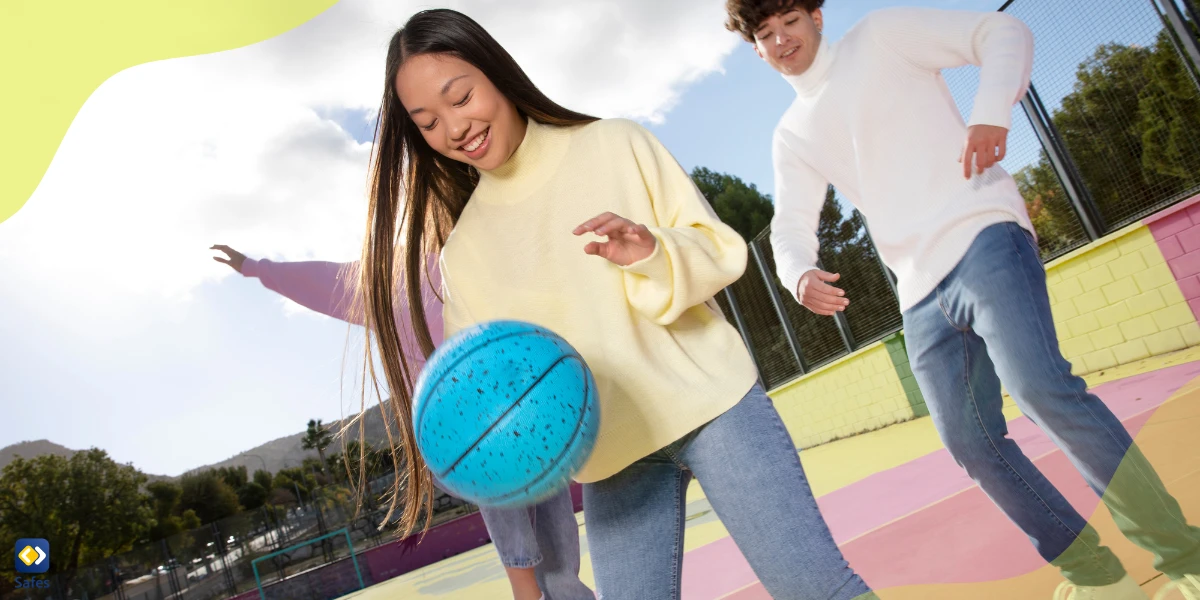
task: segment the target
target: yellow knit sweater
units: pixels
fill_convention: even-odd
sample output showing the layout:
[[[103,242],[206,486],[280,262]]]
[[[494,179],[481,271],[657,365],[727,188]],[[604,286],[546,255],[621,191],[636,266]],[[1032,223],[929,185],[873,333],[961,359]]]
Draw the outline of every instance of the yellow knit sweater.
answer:
[[[520,320],[543,326],[562,336],[580,352],[592,370],[598,386],[601,425],[595,449],[576,479],[584,483],[604,479],[724,413],[741,399],[756,382],[757,372],[738,332],[725,319],[712,296],[741,276],[747,264],[747,246],[735,231],[721,222],[682,168],[652,134],[634,122],[613,118],[567,129],[529,121],[526,136],[512,157],[500,168],[483,174],[441,255],[446,337],[477,323],[500,319]],[[574,228],[606,210],[647,226],[658,241],[652,255],[623,268],[582,250],[595,235],[574,236]]]

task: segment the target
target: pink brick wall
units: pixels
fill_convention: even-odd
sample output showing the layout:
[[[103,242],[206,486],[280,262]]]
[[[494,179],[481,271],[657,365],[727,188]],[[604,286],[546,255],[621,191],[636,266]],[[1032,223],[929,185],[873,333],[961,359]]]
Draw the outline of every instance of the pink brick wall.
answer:
[[[1144,220],[1144,224],[1150,229],[1180,288],[1194,315],[1200,320],[1200,196],[1196,196]]]

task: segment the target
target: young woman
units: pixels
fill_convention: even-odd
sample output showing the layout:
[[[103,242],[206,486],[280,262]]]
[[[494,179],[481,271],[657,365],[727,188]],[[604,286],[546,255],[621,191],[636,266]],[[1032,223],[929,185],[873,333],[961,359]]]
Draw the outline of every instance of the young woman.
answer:
[[[371,196],[360,280],[368,330],[368,351],[377,351],[397,415],[407,471],[396,499],[403,502],[403,526],[413,528],[419,513],[427,510],[433,483],[412,439],[410,384],[416,374],[401,345],[394,318],[396,274],[403,272],[411,322],[418,333],[425,329],[426,313],[418,299],[424,262],[439,255],[445,335],[495,318],[529,321],[556,331],[578,349],[595,374],[601,403],[601,428],[593,454],[575,478],[583,484],[588,537],[598,590],[605,600],[680,598],[686,488],[693,475],[768,591],[777,599],[849,599],[871,593],[842,557],[817,508],[792,440],[757,380],[756,370],[738,332],[725,321],[712,297],[743,274],[748,250],[739,235],[721,222],[680,166],[649,131],[627,120],[599,120],[559,107],[538,90],[509,54],[474,20],[451,10],[431,10],[415,14],[390,40],[371,178]]]
[[[568,489],[530,509],[496,509],[481,507],[483,519],[509,579],[516,600],[592,600],[595,594],[579,579],[580,553],[575,505]],[[229,246],[217,245],[211,248],[227,255],[213,259],[229,266],[244,276],[258,278],[263,286],[284,296],[311,310],[357,325],[362,325],[361,310],[353,310],[352,302],[359,263],[338,263],[319,261],[283,262],[249,258]],[[407,318],[405,299],[401,298],[396,307],[396,322],[405,352],[415,366],[425,361]],[[442,342],[441,302],[429,285],[424,285],[419,300],[426,313],[432,315],[425,323],[433,344]],[[436,265],[430,265],[430,283],[436,287],[438,280]]]

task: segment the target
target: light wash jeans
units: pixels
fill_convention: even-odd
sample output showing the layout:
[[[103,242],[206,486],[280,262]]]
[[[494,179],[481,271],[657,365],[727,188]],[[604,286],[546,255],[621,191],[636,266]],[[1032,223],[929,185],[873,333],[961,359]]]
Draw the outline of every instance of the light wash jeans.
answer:
[[[777,600],[846,600],[873,594],[848,564],[832,538],[813,497],[793,441],[766,393],[757,384],[734,408],[672,444],[640,460],[610,478],[583,487],[589,546],[600,599],[605,600],[679,600],[684,546],[686,490],[694,473],[700,481],[708,500],[768,592]]]
[[[955,268],[930,296],[904,313],[904,333],[912,368],[944,446],[1000,509],[1029,537],[1043,558],[1060,568],[1066,578],[1079,585],[1103,585],[1116,582],[1126,573],[1113,552],[1101,545],[1097,534],[1007,435],[1001,392],[1002,381],[1021,410],[1057,444],[1107,506],[1124,536],[1156,555],[1156,568],[1173,578],[1200,571],[1200,529],[1188,526],[1175,499],[1171,497],[1122,424],[1099,398],[1087,391],[1085,381],[1071,374],[1071,364],[1061,356],[1050,308],[1044,272],[1033,237],[1015,223],[1003,223],[984,229]]]
[[[481,512],[490,536],[505,568],[534,568],[535,575],[546,600],[595,600],[595,594],[579,579],[580,563],[580,542],[572,498],[568,488],[538,505],[527,508],[501,509],[481,507]]]

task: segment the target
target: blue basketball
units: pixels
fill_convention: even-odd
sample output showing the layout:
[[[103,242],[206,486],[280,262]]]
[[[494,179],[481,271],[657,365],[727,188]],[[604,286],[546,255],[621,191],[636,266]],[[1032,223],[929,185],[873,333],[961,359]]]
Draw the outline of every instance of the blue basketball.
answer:
[[[463,330],[441,345],[424,367],[415,388],[413,414],[416,442],[437,483],[450,494],[480,505],[496,507],[517,507],[535,504],[562,490],[591,454],[598,433],[599,409],[595,381],[580,354],[560,336],[542,327],[515,321],[492,321]]]

